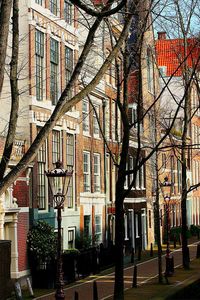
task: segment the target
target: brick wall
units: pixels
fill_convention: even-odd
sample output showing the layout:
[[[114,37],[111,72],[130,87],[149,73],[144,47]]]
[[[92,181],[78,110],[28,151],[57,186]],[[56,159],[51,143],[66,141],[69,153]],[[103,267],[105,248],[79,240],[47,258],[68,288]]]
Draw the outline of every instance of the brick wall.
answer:
[[[19,263],[19,271],[23,271],[27,269],[27,245],[26,243],[27,235],[29,228],[29,214],[27,213],[19,213],[18,220],[18,244],[19,260],[18,265]]]
[[[20,180],[20,178],[16,181],[16,185],[15,183],[13,187],[14,188],[13,193],[13,195],[16,199],[17,197],[17,202],[19,207],[28,207],[29,205],[29,185],[28,187],[26,179],[24,176],[23,179]]]

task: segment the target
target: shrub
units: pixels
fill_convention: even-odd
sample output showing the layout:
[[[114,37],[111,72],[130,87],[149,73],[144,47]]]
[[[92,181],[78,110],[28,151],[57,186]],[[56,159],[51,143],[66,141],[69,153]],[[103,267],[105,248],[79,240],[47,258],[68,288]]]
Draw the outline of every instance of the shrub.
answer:
[[[36,259],[40,262],[46,262],[51,260],[55,258],[56,254],[57,239],[54,230],[54,228],[44,221],[38,221],[35,226],[30,229],[28,233],[27,239],[28,249],[30,254]]]
[[[190,227],[190,231],[192,236],[198,236],[199,234],[200,228],[199,227],[195,225],[191,225]]]

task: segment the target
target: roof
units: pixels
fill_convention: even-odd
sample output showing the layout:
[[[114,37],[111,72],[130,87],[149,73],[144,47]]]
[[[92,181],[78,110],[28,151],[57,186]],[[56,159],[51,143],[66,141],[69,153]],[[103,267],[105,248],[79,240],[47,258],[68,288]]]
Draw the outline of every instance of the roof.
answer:
[[[185,57],[187,57],[187,63],[189,67],[189,68],[193,68],[194,64],[195,65],[200,54],[200,41],[196,38],[188,38],[187,41],[188,45],[186,53],[186,55],[184,55],[184,48],[183,39],[158,39],[156,42],[156,48],[157,62],[159,67],[165,66],[166,68],[166,76],[171,76],[175,71],[177,72],[173,75],[176,76],[181,76],[182,74],[182,69],[183,63],[180,67],[180,65],[184,60]]]

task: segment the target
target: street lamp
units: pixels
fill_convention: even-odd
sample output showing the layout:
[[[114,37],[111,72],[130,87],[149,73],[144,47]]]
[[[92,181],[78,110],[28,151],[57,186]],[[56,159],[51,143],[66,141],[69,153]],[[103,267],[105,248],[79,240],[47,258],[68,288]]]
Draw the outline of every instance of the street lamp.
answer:
[[[69,185],[72,175],[73,171],[71,170],[65,170],[62,168],[62,164],[59,160],[56,163],[56,168],[50,171],[45,172],[48,179],[50,189],[53,196],[54,204],[54,208],[57,209],[57,225],[58,229],[57,246],[57,261],[56,284],[56,288],[55,299],[59,300],[61,299],[65,299],[65,296],[63,288],[64,286],[63,276],[62,263],[61,237],[61,226],[62,218],[61,211],[63,208],[63,206],[68,189]]]
[[[165,195],[167,196],[164,196],[164,200],[166,209],[166,230],[167,240],[166,257],[166,266],[165,275],[168,276],[172,275],[174,271],[174,264],[173,257],[170,250],[170,213],[170,201],[171,197],[169,195]],[[172,183],[168,181],[168,177],[164,177],[164,182],[160,185],[164,188],[165,187],[170,187],[171,190]]]

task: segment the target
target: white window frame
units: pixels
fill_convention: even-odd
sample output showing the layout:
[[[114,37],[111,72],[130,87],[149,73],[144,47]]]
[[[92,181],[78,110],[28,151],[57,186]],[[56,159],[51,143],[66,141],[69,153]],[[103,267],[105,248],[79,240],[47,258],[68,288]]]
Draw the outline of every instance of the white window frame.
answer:
[[[83,184],[84,192],[91,192],[91,167],[90,156],[90,152],[87,151],[83,151]],[[87,157],[87,162],[85,162],[85,157]],[[85,166],[87,166],[87,172],[85,167]]]
[[[82,103],[82,122],[83,130],[83,134],[89,135],[90,129],[89,114],[89,103],[88,101],[84,99]]]
[[[75,248],[75,241],[76,231],[76,227],[68,227],[68,231],[66,232],[68,232],[67,239],[68,249],[70,249]],[[69,248],[69,233],[72,232],[73,232],[73,237],[72,241],[73,245],[71,248]]]
[[[94,192],[100,192],[101,190],[101,161],[100,154],[98,153],[94,153],[93,157],[94,167]],[[95,161],[96,159],[96,163]],[[95,169],[96,167],[96,171]]]
[[[100,133],[98,120],[100,120],[100,106],[96,104],[94,104],[94,107],[96,111],[96,114],[93,108],[93,134],[95,138],[99,138],[100,137]],[[96,115],[97,112],[97,117]]]
[[[95,215],[95,236],[98,238],[97,241],[100,242],[102,241],[102,216],[100,215]],[[97,227],[98,226],[100,226],[100,230],[98,232]],[[98,218],[98,223],[97,221]]]

